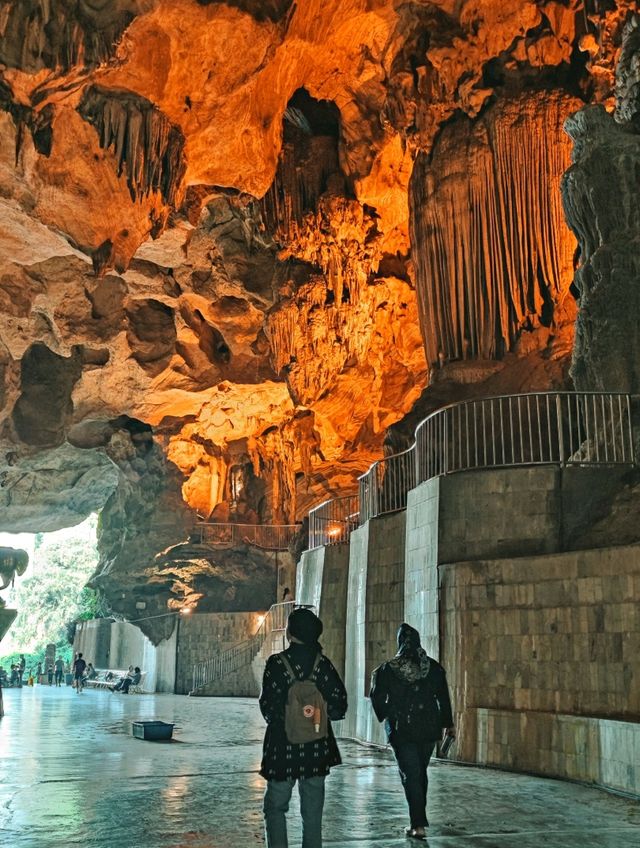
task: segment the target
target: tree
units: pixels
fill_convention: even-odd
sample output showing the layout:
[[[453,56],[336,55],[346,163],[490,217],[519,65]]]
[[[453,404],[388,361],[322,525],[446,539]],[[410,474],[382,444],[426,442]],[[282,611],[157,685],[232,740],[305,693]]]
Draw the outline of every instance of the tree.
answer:
[[[97,553],[95,541],[96,517],[92,516],[75,530],[43,535],[35,549],[30,577],[17,580],[9,602],[17,608],[18,615],[9,633],[12,647],[33,657],[43,655],[47,643],[54,643],[61,647],[67,643],[67,624],[76,620],[100,617],[103,613],[97,592],[84,586],[97,567]],[[7,656],[0,661],[6,667]]]

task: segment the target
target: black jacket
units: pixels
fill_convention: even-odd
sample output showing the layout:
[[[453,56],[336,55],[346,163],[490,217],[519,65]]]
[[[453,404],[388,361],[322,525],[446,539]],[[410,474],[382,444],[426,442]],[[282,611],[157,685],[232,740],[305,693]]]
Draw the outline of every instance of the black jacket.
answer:
[[[285,655],[297,677],[302,680],[309,676],[317,656],[317,648],[294,643],[284,653],[272,655],[267,661],[259,703],[263,716],[267,723],[260,774],[268,780],[284,780],[326,775],[332,766],[342,763],[330,721],[343,719],[347,709],[347,696],[345,688],[336,670],[328,658],[323,655],[311,679],[326,701],[329,721],[327,738],[316,741],[299,744],[290,744],[285,733],[285,708],[291,679],[280,656]]]
[[[443,729],[453,726],[452,709],[445,672],[442,666],[430,657],[430,667],[427,676],[410,684],[397,675],[391,663],[386,662],[373,671],[370,695],[372,706],[379,721],[385,723],[385,728],[389,741],[436,741],[441,739]]]

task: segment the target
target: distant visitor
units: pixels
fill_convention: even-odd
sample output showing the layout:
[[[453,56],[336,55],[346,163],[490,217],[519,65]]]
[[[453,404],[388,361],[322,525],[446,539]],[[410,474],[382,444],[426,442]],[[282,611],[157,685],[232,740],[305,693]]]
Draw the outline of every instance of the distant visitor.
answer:
[[[83,658],[83,655],[80,651],[74,661],[73,666],[73,684],[78,695],[83,691],[84,680],[86,668],[86,662]]]

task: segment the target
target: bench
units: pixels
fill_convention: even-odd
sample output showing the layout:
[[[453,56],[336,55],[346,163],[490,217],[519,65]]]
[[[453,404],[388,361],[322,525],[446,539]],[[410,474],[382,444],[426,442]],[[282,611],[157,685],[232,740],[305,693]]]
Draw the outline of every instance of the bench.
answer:
[[[97,677],[91,680],[85,678],[84,686],[88,688],[105,689],[110,690],[116,685],[118,681],[126,676],[128,670],[116,669],[104,669],[100,670],[96,669],[97,673]],[[110,674],[111,678],[107,681],[106,677]]]
[[[112,690],[118,682],[128,674],[128,670],[116,669],[109,669],[97,670],[98,676],[92,680],[86,679],[83,686],[90,688]],[[129,686],[129,694],[143,694],[145,681],[147,672],[143,671],[141,674],[141,678],[138,684]],[[112,674],[110,679],[106,680],[107,675]]]

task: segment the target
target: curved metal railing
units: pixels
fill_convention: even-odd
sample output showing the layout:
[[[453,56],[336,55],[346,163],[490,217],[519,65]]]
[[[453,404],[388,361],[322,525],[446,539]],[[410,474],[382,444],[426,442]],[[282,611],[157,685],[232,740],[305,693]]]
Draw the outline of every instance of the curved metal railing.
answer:
[[[348,495],[325,501],[309,512],[309,549],[316,547],[341,543],[349,540],[351,530],[359,525],[359,502],[358,495]]]
[[[548,464],[565,465],[635,465],[633,398],[629,394],[590,392],[547,392],[505,396],[466,401],[444,407],[431,414],[416,427],[414,444],[407,450],[376,461],[359,479],[359,494],[324,502],[309,513],[310,529],[309,548],[348,540],[352,528],[374,517],[405,509],[409,490],[434,477],[460,471]],[[345,532],[337,533],[336,527],[343,527]]]
[[[301,525],[258,525],[230,523],[198,522],[197,531],[200,535],[200,542],[214,547],[229,548],[247,544],[273,551],[286,551],[294,538],[300,530]]]

